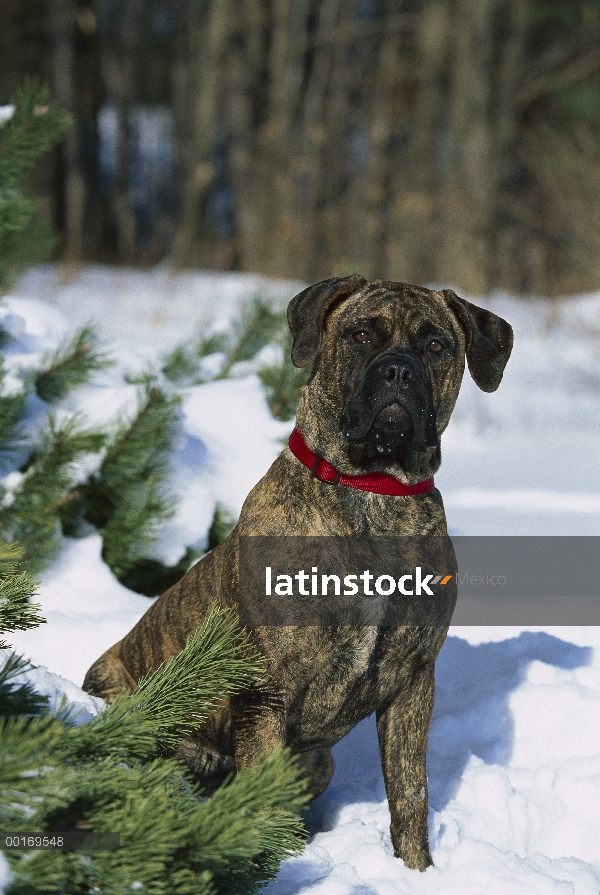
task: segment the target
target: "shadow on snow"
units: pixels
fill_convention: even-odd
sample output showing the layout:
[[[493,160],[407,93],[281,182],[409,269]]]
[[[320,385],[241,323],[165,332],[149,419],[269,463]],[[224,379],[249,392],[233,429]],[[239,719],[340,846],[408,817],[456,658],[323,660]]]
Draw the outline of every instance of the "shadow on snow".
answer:
[[[436,697],[428,748],[429,805],[438,812],[454,797],[471,753],[489,764],[507,765],[511,757],[514,737],[514,724],[509,708],[510,695],[524,679],[530,663],[537,660],[563,669],[573,669],[590,663],[592,651],[589,647],[580,647],[543,632],[523,632],[517,637],[504,641],[473,646],[461,638],[448,636],[440,653],[436,666]],[[306,812],[305,822],[311,833],[333,829],[338,811],[344,805],[359,802],[382,802],[386,797],[378,750],[375,716],[373,715],[355,727],[333,750],[336,768],[331,784],[323,795],[312,803]]]

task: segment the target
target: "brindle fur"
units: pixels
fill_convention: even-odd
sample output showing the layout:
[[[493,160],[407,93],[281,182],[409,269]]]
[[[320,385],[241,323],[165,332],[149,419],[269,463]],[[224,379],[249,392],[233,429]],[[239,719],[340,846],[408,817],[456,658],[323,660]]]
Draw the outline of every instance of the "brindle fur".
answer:
[[[332,746],[365,717],[376,711],[380,752],[391,817],[393,853],[409,867],[423,870],[432,863],[428,844],[426,746],[434,699],[434,663],[447,633],[447,627],[359,627],[255,627],[250,632],[255,646],[265,658],[268,674],[264,682],[228,701],[192,735],[181,743],[179,754],[210,792],[230,771],[253,764],[282,741],[299,756],[313,798],[324,790],[333,774]],[[341,409],[354,394],[368,359],[389,350],[413,358],[430,386],[438,436],[446,429],[463,377],[465,352],[472,376],[481,388],[491,391],[498,386],[512,346],[512,330],[503,320],[458,298],[451,291],[437,292],[404,284],[365,281],[357,275],[318,283],[291,300],[288,316],[294,339],[292,358],[298,367],[313,363],[313,377],[302,393],[296,421],[309,447],[344,473],[353,474],[374,470],[386,472],[409,484],[431,476],[442,462],[439,444],[425,451],[409,439],[397,445],[391,455],[379,456],[369,439],[355,444],[340,434]],[[159,598],[127,636],[98,659],[87,673],[83,688],[110,701],[117,693],[134,689],[139,678],[181,650],[215,601],[236,610],[238,603],[238,537],[250,535],[440,536],[448,533],[440,492],[405,497],[384,496],[318,481],[286,448],[246,499],[237,525],[226,541],[193,566],[183,579]],[[347,334],[358,323],[377,327],[377,339],[362,356],[350,342]],[[444,357],[429,357],[423,343],[436,335],[445,339]]]

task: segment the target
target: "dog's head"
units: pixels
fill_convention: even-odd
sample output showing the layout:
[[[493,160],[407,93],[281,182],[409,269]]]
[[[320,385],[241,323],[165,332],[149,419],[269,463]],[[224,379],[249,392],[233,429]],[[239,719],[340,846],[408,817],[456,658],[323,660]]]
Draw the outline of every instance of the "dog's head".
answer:
[[[368,282],[358,275],[332,279],[311,286],[291,300],[287,315],[293,337],[292,360],[297,368],[313,364],[313,376],[305,390],[298,410],[298,423],[310,447],[346,473],[375,470],[397,475],[408,482],[435,472],[440,462],[440,436],[448,423],[458,395],[466,360],[472,377],[481,390],[491,392],[498,388],[513,345],[512,327],[501,318],[462,299],[450,290],[436,291],[401,283],[378,281]]]

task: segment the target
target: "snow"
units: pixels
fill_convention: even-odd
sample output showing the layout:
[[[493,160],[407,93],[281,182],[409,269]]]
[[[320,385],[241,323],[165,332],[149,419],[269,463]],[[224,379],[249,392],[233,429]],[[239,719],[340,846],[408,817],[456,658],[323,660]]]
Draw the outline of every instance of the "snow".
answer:
[[[365,720],[334,748],[336,771],[328,790],[308,808],[307,823],[313,834],[302,856],[286,861],[267,895],[417,895],[442,892],[446,895],[599,895],[600,882],[600,639],[596,627],[453,627],[436,666],[436,701],[428,751],[431,847],[435,866],[422,873],[409,870],[392,855],[389,820],[373,717]],[[556,302],[524,302],[499,294],[482,303],[506,317],[515,327],[515,349],[499,391],[491,395],[480,392],[466,375],[456,411],[443,440],[443,465],[435,480],[444,498],[451,534],[591,535],[600,533],[600,483],[598,417],[600,386],[600,294]],[[5,388],[18,388],[17,367],[34,363],[72,329],[94,320],[117,363],[68,400],[68,410],[83,410],[92,420],[107,420],[133,406],[137,390],[122,377],[156,366],[168,351],[208,327],[227,327],[245,301],[260,292],[283,304],[301,285],[236,274],[145,272],[95,267],[68,272],[50,266],[33,269],[3,303],[4,323],[18,340],[8,350]],[[239,377],[186,389],[183,430],[176,454],[173,484],[179,511],[166,528],[153,554],[174,563],[188,545],[203,546],[217,500],[237,514],[247,493],[276,457],[293,424],[273,421],[252,365],[239,368]],[[68,541],[56,564],[41,576],[40,599],[48,625],[11,635],[15,648],[40,667],[28,674],[37,688],[57,702],[64,693],[85,723],[102,705],[79,689],[86,669],[107,648],[127,633],[152,602],[121,587],[101,560],[99,535]],[[0,855],[0,890],[7,883],[7,867]],[[44,408],[32,409],[32,425]]]
[[[15,109],[14,105],[10,104],[6,105],[0,106],[0,126],[7,121],[13,116]]]

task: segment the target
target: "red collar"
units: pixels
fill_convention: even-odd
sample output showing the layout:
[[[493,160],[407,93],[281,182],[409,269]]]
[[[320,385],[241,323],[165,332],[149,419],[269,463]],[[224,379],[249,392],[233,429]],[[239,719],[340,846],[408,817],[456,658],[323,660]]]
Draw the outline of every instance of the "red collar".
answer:
[[[375,472],[362,475],[347,475],[339,473],[334,467],[321,457],[313,453],[306,444],[303,436],[297,427],[295,427],[289,440],[289,447],[294,456],[307,467],[312,470],[313,475],[321,481],[335,485],[340,484],[353,488],[374,493],[393,496],[408,496],[426,493],[434,489],[434,481],[433,477],[412,485],[405,485],[391,475]]]

